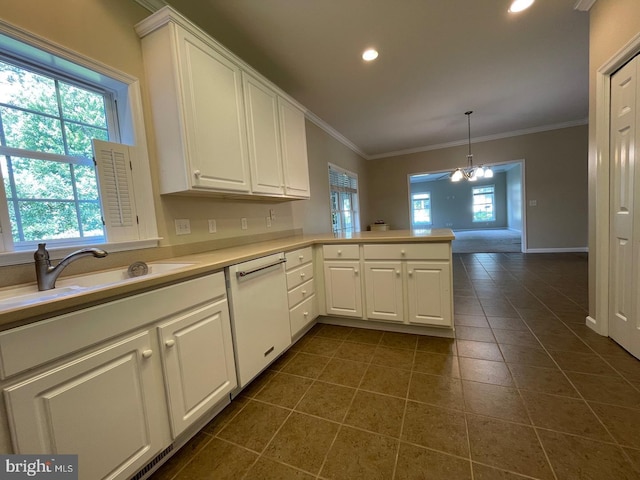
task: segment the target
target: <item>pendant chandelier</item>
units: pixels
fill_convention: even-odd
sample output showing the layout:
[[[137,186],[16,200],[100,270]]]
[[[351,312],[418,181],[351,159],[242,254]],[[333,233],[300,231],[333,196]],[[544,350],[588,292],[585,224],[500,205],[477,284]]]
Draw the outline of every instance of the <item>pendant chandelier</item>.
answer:
[[[457,182],[463,179],[470,181],[475,181],[479,178],[493,178],[493,172],[490,167],[485,169],[482,165],[475,167],[473,165],[473,156],[471,150],[470,117],[473,111],[464,112],[467,117],[468,123],[468,143],[467,168],[457,168],[450,176],[451,181]]]

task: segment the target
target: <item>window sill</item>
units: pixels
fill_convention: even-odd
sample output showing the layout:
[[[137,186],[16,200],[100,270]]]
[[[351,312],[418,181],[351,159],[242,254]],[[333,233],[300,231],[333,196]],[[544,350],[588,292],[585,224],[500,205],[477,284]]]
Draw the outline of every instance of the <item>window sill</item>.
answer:
[[[86,247],[95,247],[103,249],[110,253],[158,247],[160,238],[151,238],[153,239],[140,240],[127,242],[94,244],[81,246],[82,245],[62,247],[52,246],[48,249],[52,260],[60,259],[73,252]],[[0,253],[0,267],[5,266],[24,264],[28,264],[34,261],[33,255],[35,251],[35,250],[6,252]]]

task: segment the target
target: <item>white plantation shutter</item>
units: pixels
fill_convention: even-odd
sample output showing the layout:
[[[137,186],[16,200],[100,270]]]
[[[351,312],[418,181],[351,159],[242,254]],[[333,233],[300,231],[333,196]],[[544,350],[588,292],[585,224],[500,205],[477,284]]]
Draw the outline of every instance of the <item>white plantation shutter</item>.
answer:
[[[131,168],[129,146],[93,139],[92,141],[103,215],[108,242],[117,242],[135,240],[139,240],[139,234]]]

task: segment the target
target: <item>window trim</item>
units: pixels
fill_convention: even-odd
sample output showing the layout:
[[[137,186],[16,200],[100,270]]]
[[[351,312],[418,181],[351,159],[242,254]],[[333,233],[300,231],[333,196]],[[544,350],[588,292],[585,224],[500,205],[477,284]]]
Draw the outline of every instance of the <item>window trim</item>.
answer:
[[[94,244],[111,252],[123,251],[158,246],[159,237],[155,212],[148,150],[147,148],[140,83],[139,79],[114,68],[8,23],[0,18],[0,35],[7,38],[0,38],[0,51],[11,57],[15,57],[50,67],[68,77],[70,73],[58,65],[62,65],[68,69],[75,67],[74,73],[79,72],[77,65],[99,76],[99,80],[114,92],[117,108],[120,142],[130,147],[131,160],[136,173],[134,180],[134,193],[138,208],[140,240]],[[33,251],[0,251],[0,266],[28,263],[32,261]],[[50,251],[52,258],[60,258],[84,244],[60,248],[53,247]],[[46,53],[36,57],[30,48],[23,48],[22,43]],[[91,80],[78,73],[76,80]],[[9,219],[0,218],[3,226]],[[0,230],[0,236],[4,236],[6,241],[6,234]],[[91,83],[97,82],[94,77]]]
[[[495,184],[484,185],[472,186],[472,203],[471,207],[472,209],[472,223],[481,223],[496,222],[496,212],[495,189]],[[491,194],[493,199],[491,203],[493,216],[492,220],[476,220],[475,217],[474,206],[476,205],[474,200],[476,194],[474,190],[483,188],[491,188],[492,190]],[[485,195],[485,193],[478,193],[478,195]]]

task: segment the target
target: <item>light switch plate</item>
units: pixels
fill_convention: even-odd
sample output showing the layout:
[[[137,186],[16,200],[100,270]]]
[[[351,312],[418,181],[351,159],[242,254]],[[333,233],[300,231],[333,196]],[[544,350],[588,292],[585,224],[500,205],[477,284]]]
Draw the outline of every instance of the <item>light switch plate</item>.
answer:
[[[241,226],[242,230],[246,230],[248,229],[247,218],[243,218],[245,217],[241,218]]]
[[[217,231],[217,227],[216,220],[214,219],[209,219],[208,222],[209,233],[216,233]]]
[[[271,218],[272,217],[268,216],[266,218],[266,226],[267,228],[271,228],[272,224],[271,222]]]

